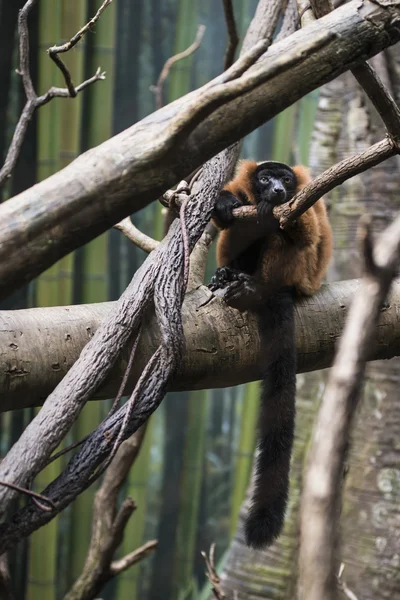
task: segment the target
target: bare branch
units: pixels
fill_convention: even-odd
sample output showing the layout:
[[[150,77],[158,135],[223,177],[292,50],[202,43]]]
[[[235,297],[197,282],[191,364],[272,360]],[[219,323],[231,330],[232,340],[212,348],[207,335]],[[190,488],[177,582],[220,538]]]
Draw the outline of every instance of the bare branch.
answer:
[[[185,50],[171,57],[166,61],[158,79],[157,84],[150,88],[155,95],[156,101],[156,108],[159,109],[163,106],[163,87],[170,70],[175,63],[193,54],[200,46],[206,27],[203,25],[199,25],[197,31],[195,39],[191,45]]]
[[[308,209],[320,198],[325,194],[348,179],[358,174],[363,172],[400,152],[400,147],[396,147],[393,143],[392,139],[386,138],[372,146],[363,152],[342,161],[331,167],[315,179],[294,196],[292,200],[281,206],[274,209],[274,214],[280,221],[281,228],[284,228]],[[241,209],[236,209],[234,213],[236,217],[236,210],[244,211]]]
[[[0,486],[3,486],[13,490],[24,495],[29,496],[32,500],[36,501],[36,505],[43,510],[50,510],[55,508],[54,503],[48,498],[40,494],[26,488],[24,488],[15,484],[3,481],[0,481]]]
[[[139,230],[133,223],[130,217],[127,217],[115,225],[113,227],[119,230],[133,243],[147,253],[151,252],[158,246],[159,242],[148,236]]]
[[[237,30],[233,7],[232,0],[223,0],[223,4],[224,12],[227,28],[228,38],[228,42],[225,55],[224,62],[224,70],[228,69],[233,63],[236,50],[239,42],[239,38]]]
[[[337,553],[342,480],[345,457],[363,380],[366,364],[374,338],[383,303],[388,293],[397,269],[400,252],[400,215],[379,237],[373,248],[373,255],[371,259],[371,241],[369,229],[363,236],[366,274],[351,306],[343,334],[340,340],[314,432],[302,501],[300,567],[301,580],[300,584],[301,598],[308,600],[334,600],[336,596]]]
[[[390,136],[400,152],[400,110],[393,98],[371,65],[366,63],[350,70],[369,97],[383,121]]]
[[[29,41],[28,18],[29,13],[36,4],[38,0],[29,0],[19,12],[18,23],[18,28],[20,44],[20,67],[19,72],[22,78],[23,85],[27,100],[15,129],[10,146],[7,153],[3,167],[0,170],[0,188],[10,176],[15,166],[24,140],[28,125],[36,110],[56,97],[75,97],[78,93],[97,81],[105,79],[105,73],[98,68],[94,76],[85,81],[75,88],[73,88],[73,94],[71,94],[71,89],[52,87],[42,96],[37,97],[31,78],[29,66]],[[107,0],[103,4],[109,4],[113,0]]]
[[[202,550],[201,554],[205,561],[207,569],[206,572],[207,577],[209,580],[212,588],[213,596],[218,600],[225,600],[226,597],[222,589],[221,585],[221,581],[215,567],[214,555],[215,553],[215,543],[213,543],[210,548],[209,556],[204,552]]]
[[[103,12],[112,2],[112,0],[104,0],[94,16],[67,42],[63,45],[50,47],[47,51],[50,57],[60,69],[64,77],[64,78],[70,98],[76,97],[78,90],[74,87],[71,76],[68,69],[61,59],[58,54],[67,52],[76,45],[89,30],[97,21]]]
[[[150,554],[156,550],[158,544],[158,540],[151,540],[146,543],[136,550],[119,560],[112,562],[110,567],[113,574],[115,576],[124,571],[131,566],[142,560]]]
[[[127,522],[136,508],[132,499],[128,498],[123,502],[121,507],[118,511],[119,493],[139,452],[144,438],[145,430],[145,425],[122,444],[104,478],[102,485],[95,495],[93,512],[92,533],[91,540],[83,571],[64,600],[84,600],[95,597],[106,583],[121,572],[145,557],[156,548],[158,542],[152,541],[139,548],[120,561],[115,561],[121,565],[119,569],[115,567],[116,563],[112,559],[122,540]]]
[[[339,570],[338,577],[338,581],[339,587],[347,598],[350,600],[358,600],[358,598],[349,588],[346,583],[343,579],[343,574],[345,565],[342,563]]]

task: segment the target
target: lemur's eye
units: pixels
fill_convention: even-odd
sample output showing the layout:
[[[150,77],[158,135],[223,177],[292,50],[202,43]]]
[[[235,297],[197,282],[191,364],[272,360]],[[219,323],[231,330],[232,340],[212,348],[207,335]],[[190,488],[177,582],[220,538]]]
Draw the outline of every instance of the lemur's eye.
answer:
[[[260,178],[260,182],[263,184],[268,184],[269,182],[269,177],[264,176]]]
[[[291,178],[287,176],[283,178],[283,182],[286,184],[290,184],[291,182]]]

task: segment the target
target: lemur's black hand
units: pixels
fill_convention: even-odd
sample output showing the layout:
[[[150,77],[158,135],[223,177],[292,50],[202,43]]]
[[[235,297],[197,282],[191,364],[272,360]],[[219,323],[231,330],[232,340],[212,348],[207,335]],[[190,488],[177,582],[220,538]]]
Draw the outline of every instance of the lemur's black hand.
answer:
[[[216,221],[219,227],[224,228],[229,227],[232,223],[234,219],[232,213],[233,209],[243,206],[243,202],[240,200],[230,192],[226,190],[222,190],[217,200],[213,211],[212,216]]]
[[[257,218],[260,223],[267,228],[267,233],[274,233],[280,229],[279,221],[274,217],[273,211],[274,205],[270,203],[266,202],[260,202],[257,206]]]

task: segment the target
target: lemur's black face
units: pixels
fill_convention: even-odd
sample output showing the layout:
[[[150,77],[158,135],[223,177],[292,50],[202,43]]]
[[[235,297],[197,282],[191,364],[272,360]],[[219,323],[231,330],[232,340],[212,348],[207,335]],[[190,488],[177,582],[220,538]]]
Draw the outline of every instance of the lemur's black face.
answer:
[[[260,164],[255,171],[253,183],[254,185],[255,198],[258,205],[264,203],[270,206],[276,206],[289,201],[294,196],[297,185],[296,175],[290,167],[282,163],[272,162],[268,161]]]

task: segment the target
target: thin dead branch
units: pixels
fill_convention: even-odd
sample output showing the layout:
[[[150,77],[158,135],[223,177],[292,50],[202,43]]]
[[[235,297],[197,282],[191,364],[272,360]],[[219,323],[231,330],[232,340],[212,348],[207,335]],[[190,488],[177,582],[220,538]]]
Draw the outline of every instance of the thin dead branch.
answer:
[[[365,219],[361,225],[365,271],[361,286],[353,300],[342,336],[338,345],[334,362],[318,416],[311,447],[303,494],[301,522],[300,577],[300,598],[307,600],[335,600],[337,588],[338,536],[344,462],[364,376],[366,362],[375,336],[382,306],[388,293],[397,270],[400,252],[400,215],[379,237],[376,243],[372,242],[369,221]]]
[[[159,242],[148,236],[139,230],[133,223],[130,217],[127,217],[115,225],[114,224],[114,228],[119,230],[133,243],[142,250],[147,253],[151,252],[158,246]]]
[[[315,203],[318,199],[348,179],[358,174],[363,172],[395,155],[400,153],[400,147],[394,145],[393,140],[387,136],[387,138],[375,144],[363,152],[354,156],[347,158],[333,166],[317,177],[309,184],[294,196],[292,200],[281,206],[274,208],[274,216],[279,219],[281,227],[284,228],[302,214]],[[235,217],[239,216],[236,211],[243,211],[243,209],[236,209],[234,212]]]
[[[341,563],[338,575],[338,582],[339,588],[343,593],[349,600],[358,600],[358,597],[352,592],[343,579],[343,574],[345,566],[344,563]]]
[[[195,39],[191,45],[185,50],[169,58],[166,62],[160,74],[156,85],[151,86],[150,90],[155,94],[156,102],[156,110],[160,109],[163,105],[163,89],[166,78],[167,79],[170,70],[175,63],[193,54],[200,46],[206,27],[203,25],[199,25],[197,31]]]
[[[32,9],[37,4],[37,0],[29,0],[19,12],[18,23],[20,62],[19,73],[21,76],[24,89],[27,100],[15,129],[3,166],[0,170],[0,188],[10,176],[16,164],[24,140],[28,125],[36,110],[56,97],[74,97],[85,88],[99,80],[105,80],[105,73],[98,68],[95,74],[90,78],[74,88],[71,83],[72,88],[64,88],[51,87],[46,93],[41,96],[37,96],[30,74],[29,63],[29,41],[28,18],[29,14]],[[113,0],[106,0],[109,3]],[[72,89],[74,93],[70,94]]]
[[[139,548],[125,556],[121,559],[112,562],[110,568],[114,576],[116,576],[130,567],[139,562],[151,554],[156,550],[158,544],[158,540],[152,540],[147,542]]]
[[[40,494],[26,488],[24,488],[15,484],[3,481],[0,481],[0,486],[4,486],[15,491],[19,493],[30,497],[36,504],[39,508],[43,510],[48,511],[55,508],[54,503],[48,498]]]
[[[228,69],[233,63],[236,50],[239,42],[239,38],[237,30],[233,7],[232,0],[223,0],[223,5],[225,18],[227,29],[228,37],[228,41],[225,54],[224,63],[224,70]]]
[[[115,553],[122,541],[126,525],[136,507],[132,499],[126,498],[118,510],[118,504],[120,491],[139,452],[144,438],[146,426],[145,425],[121,445],[105,475],[103,483],[95,495],[93,511],[92,532],[91,540],[83,571],[64,600],[89,600],[96,597],[105,584],[120,573],[147,556],[157,548],[157,541],[153,540],[117,561],[112,560]]]
[[[47,51],[50,57],[55,63],[63,74],[67,89],[71,98],[76,97],[78,90],[74,85],[69,70],[59,56],[59,54],[67,52],[74,47],[98,20],[106,8],[111,4],[113,0],[104,0],[94,16],[67,42],[63,45],[50,47]]]
[[[222,589],[221,585],[221,581],[215,567],[215,562],[214,558],[215,552],[215,542],[210,546],[209,556],[207,556],[206,552],[202,551],[201,554],[205,561],[207,569],[206,572],[207,577],[209,580],[212,588],[213,596],[218,600],[225,600],[226,597]]]

